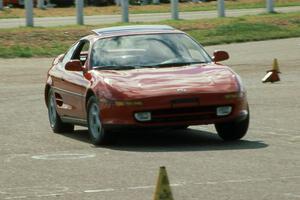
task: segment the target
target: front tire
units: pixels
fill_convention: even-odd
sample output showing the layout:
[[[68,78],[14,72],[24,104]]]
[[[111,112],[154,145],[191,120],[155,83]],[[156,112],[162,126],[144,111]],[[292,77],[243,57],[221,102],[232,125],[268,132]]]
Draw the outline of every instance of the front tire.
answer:
[[[107,133],[103,128],[100,116],[100,112],[99,103],[96,97],[95,96],[91,96],[88,101],[87,108],[88,129],[91,140],[91,142],[95,145],[102,145],[110,143],[112,140],[112,135]]]
[[[249,126],[249,122],[250,116],[249,111],[248,109],[248,114],[246,118],[242,120],[236,120],[231,122],[215,124],[215,128],[218,134],[223,140],[228,141],[233,141],[238,140],[245,136],[247,132]]]
[[[187,125],[179,125],[181,126],[176,126],[172,127],[173,129],[178,130],[184,130],[188,129],[189,126]]]
[[[50,89],[48,95],[48,114],[50,125],[51,128],[54,133],[60,133],[73,132],[74,130],[74,125],[72,124],[62,122],[62,121],[56,110],[56,99],[54,93],[52,89]]]

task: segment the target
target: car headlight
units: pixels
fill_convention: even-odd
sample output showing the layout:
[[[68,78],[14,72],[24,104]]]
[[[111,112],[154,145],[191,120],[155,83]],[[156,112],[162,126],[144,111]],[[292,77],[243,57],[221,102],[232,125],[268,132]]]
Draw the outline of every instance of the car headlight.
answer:
[[[240,76],[237,74],[235,74],[235,77],[238,83],[238,88],[239,86],[238,92],[230,93],[224,95],[225,99],[231,99],[242,98],[246,96],[246,91],[243,83]]]
[[[224,95],[225,99],[235,99],[240,97],[240,93],[239,92],[237,93],[232,93],[226,94]]]
[[[242,99],[242,97],[246,96],[246,90],[242,81],[241,77],[237,74],[236,75],[235,74],[237,81],[239,85],[239,97],[241,97]]]

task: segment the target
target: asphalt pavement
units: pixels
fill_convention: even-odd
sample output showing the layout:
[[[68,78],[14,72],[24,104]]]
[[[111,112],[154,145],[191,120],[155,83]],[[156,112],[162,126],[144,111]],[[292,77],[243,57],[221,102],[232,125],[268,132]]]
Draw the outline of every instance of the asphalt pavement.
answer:
[[[71,16],[69,17],[38,17],[34,19],[35,26],[43,27],[60,26],[72,25],[76,24],[76,16]],[[171,13],[148,13],[146,14],[130,14],[128,19],[132,22],[156,22],[171,19]],[[108,24],[117,22],[121,22],[121,15],[97,15],[93,16],[85,16],[84,20],[86,25]],[[206,11],[184,12],[180,12],[179,17],[181,19],[194,19],[213,18],[217,18],[217,10],[213,11]],[[226,9],[226,17],[236,17],[248,15],[255,15],[259,14],[266,13],[266,8],[256,8],[254,9]],[[25,26],[25,18],[16,18],[14,19],[0,19],[0,28],[13,28],[18,27]],[[300,12],[300,6],[293,6],[289,7],[276,7],[274,11],[282,13],[295,12]]]
[[[95,147],[89,143],[87,128],[76,127],[76,132],[62,135],[52,133],[49,124],[43,94],[45,77],[52,60],[48,58],[14,59],[0,59],[0,196],[0,200],[16,199],[33,200],[37,199],[96,200],[139,200],[152,199],[160,166],[166,166],[175,200],[211,200],[230,199],[234,200],[249,199],[295,200],[300,198],[300,100],[300,56],[300,38],[287,39],[206,47],[210,54],[215,49],[227,50],[232,57],[226,63],[241,75],[247,88],[251,112],[250,128],[245,138],[238,142],[224,142],[218,138],[213,126],[193,126],[185,131],[146,131],[128,132],[120,131],[116,144],[104,147]],[[278,58],[281,82],[264,84],[261,81],[267,70],[271,69],[274,58]]]

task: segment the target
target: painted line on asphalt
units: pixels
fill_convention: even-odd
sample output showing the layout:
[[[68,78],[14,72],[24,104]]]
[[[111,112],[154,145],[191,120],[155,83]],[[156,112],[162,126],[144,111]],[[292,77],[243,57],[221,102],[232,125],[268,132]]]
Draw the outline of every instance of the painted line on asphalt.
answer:
[[[185,185],[185,183],[177,183],[173,184],[170,184],[171,187],[180,187]]]
[[[65,194],[46,194],[42,195],[35,195],[38,197],[55,197],[62,196]]]
[[[35,197],[43,198],[44,197],[51,197],[64,196],[68,194],[76,194],[97,193],[114,192],[128,190],[141,190],[152,189],[156,187],[153,185],[146,185],[144,186],[127,187],[121,188],[110,188],[94,189],[90,189],[82,191],[71,191],[67,190],[63,191],[60,191],[60,193],[38,194],[29,187],[27,187],[28,191],[26,194],[27,196],[23,195],[23,196],[14,196],[3,198],[8,200],[11,199],[29,199]],[[286,176],[274,178],[267,178],[269,177],[264,178],[232,179],[220,181],[216,181],[196,182],[189,182],[191,183],[186,182],[176,183],[170,184],[171,187],[182,187],[196,185],[207,185],[228,184],[232,184],[237,183],[235,184],[246,183],[255,183],[259,182],[276,181],[300,179],[300,175],[298,176]],[[299,197],[300,195],[291,193],[285,193],[286,196],[295,197]],[[13,195],[6,192],[2,190],[2,194]],[[9,188],[17,191],[18,188]],[[64,188],[68,188],[66,187],[61,187]]]
[[[300,176],[291,176],[289,177],[267,178],[263,178],[243,179],[232,179],[221,181],[213,181],[201,182],[197,182],[185,183],[187,182],[175,183],[169,185],[172,187],[181,187],[193,185],[215,185],[219,184],[236,183],[247,183],[251,182],[253,183],[257,182],[276,181],[292,179],[300,179]],[[123,188],[114,188],[116,189],[110,188],[104,189],[90,190],[86,190],[83,192],[88,193],[96,193],[107,192],[116,191],[131,190],[135,190],[152,189],[156,187],[153,185],[147,185],[145,186],[139,186]]]
[[[2,196],[7,196],[3,199],[8,199],[6,200],[13,199],[30,199],[38,197],[40,198],[47,197],[54,197],[63,196],[68,193],[69,189],[68,187],[64,187],[54,186],[53,187],[49,186],[44,187],[42,186],[35,186],[31,187],[24,187],[8,188],[0,189],[0,200]],[[71,192],[74,193],[76,192]]]
[[[285,193],[284,195],[289,197],[300,198],[300,194],[289,193]]]
[[[108,189],[104,189],[90,190],[85,190],[84,193],[93,193],[108,192],[112,192],[116,190],[112,188],[106,188]]]
[[[130,187],[126,188],[129,190],[133,190],[146,189],[151,189],[156,187],[154,185],[150,185],[148,186],[142,186]]]
[[[300,136],[295,136],[290,139],[293,141],[297,141],[295,140],[300,141]]]
[[[96,156],[95,154],[84,154],[68,153],[63,153],[61,154],[52,154],[36,155],[31,157],[31,158],[39,160],[70,160],[79,159],[92,158]]]
[[[28,197],[26,196],[17,196],[13,197],[6,197],[5,199],[9,200],[10,199],[24,199]]]
[[[4,159],[4,162],[8,162],[8,163],[15,159],[19,157],[31,157],[32,159],[39,160],[68,160],[83,159],[92,158],[96,157],[96,154],[90,153],[67,153],[63,152],[65,153],[61,153],[43,154],[39,155],[21,154],[12,154],[8,155],[8,157]],[[107,152],[104,154],[108,154]]]

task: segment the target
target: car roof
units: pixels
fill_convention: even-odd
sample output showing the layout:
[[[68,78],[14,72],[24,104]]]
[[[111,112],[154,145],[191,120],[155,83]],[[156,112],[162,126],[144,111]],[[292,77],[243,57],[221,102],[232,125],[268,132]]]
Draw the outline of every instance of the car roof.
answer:
[[[137,34],[150,33],[154,33],[152,32],[159,33],[180,32],[182,32],[170,26],[166,25],[134,25],[130,26],[118,26],[105,28],[97,29],[92,30],[92,32],[98,36],[102,36],[103,37],[113,35],[124,35]]]

